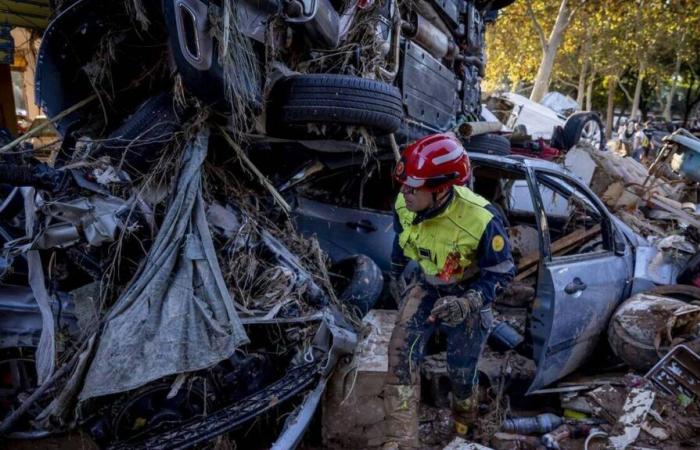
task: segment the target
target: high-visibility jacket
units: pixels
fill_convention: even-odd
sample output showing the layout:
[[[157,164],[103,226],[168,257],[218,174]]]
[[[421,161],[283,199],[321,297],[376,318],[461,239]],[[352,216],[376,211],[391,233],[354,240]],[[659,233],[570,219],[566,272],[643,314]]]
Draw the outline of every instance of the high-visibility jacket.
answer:
[[[465,187],[455,185],[450,199],[444,208],[427,217],[407,210],[403,195],[399,194],[395,206],[395,226],[397,233],[392,261],[395,271],[405,265],[406,260],[414,260],[420,265],[427,279],[436,284],[457,284],[472,280],[463,288],[480,290],[486,301],[490,302],[495,297],[498,286],[507,284],[514,275],[515,270],[505,229],[496,209],[486,200]],[[476,274],[480,275],[474,280]]]

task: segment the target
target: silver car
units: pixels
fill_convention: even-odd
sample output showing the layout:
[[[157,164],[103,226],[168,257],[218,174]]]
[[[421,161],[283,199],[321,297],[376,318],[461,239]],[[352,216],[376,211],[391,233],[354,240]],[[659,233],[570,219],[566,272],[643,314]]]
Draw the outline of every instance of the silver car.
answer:
[[[524,225],[537,229],[539,254],[532,261],[531,268],[520,270],[536,277],[536,296],[528,318],[528,327],[537,371],[529,393],[551,384],[577,369],[590,357],[616,306],[631,295],[653,285],[652,277],[646,274],[646,266],[656,250],[609,212],[599,198],[570,171],[547,161],[513,156],[505,157],[474,153],[470,155],[473,171],[471,189],[487,198],[501,211],[508,227]],[[311,161],[279,188],[293,196],[295,222],[302,233],[315,236],[334,261],[358,252],[368,255],[387,273],[390,269],[390,254],[394,237],[392,208],[398,188],[392,178],[393,161],[389,155],[364,165],[362,155],[318,154],[318,158]],[[524,265],[526,257],[515,262]]]

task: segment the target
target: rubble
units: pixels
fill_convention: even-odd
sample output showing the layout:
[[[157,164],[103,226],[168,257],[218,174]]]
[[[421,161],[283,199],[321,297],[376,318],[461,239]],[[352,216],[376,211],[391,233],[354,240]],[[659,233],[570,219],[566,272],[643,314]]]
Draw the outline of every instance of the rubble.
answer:
[[[626,301],[618,308],[611,320],[608,332],[608,339],[615,354],[632,367],[639,370],[648,370],[672,347],[680,343],[697,341],[700,337],[700,306],[694,306],[678,300],[653,295],[637,294]]]
[[[470,136],[501,129],[500,123],[479,122],[478,74],[483,70],[481,34],[462,47],[428,45],[424,19],[403,2],[347,3],[340,12],[330,2],[318,2],[325,15],[296,17],[307,10],[278,9],[275,2],[200,2],[191,31],[183,23],[185,10],[168,1],[164,10],[152,2],[68,1],[46,34],[38,73],[39,95],[51,119],[0,148],[2,192],[0,234],[2,238],[0,342],[17,353],[2,353],[11,385],[2,401],[0,434],[20,438],[83,430],[102,448],[189,448],[231,438],[239,447],[296,448],[309,427],[320,421],[322,448],[375,448],[383,444],[383,387],[395,311],[372,309],[385,287],[379,261],[357,253],[382,250],[376,241],[363,242],[331,265],[318,242],[297,233],[299,195],[316,191],[293,188],[315,174],[336,176],[340,164],[327,155],[346,152],[357,164],[347,164],[362,184],[330,184],[322,194],[345,199],[325,209],[356,242],[370,235],[390,236],[391,164],[413,133],[455,128]],[[531,210],[518,209],[508,230],[519,275],[495,300],[495,327],[479,364],[479,420],[470,441],[453,437],[444,343],[437,335],[422,369],[421,442],[428,449],[578,448],[595,439],[614,447],[691,444],[700,434],[696,360],[677,350],[680,342],[695,350],[700,332],[697,294],[687,290],[647,291],[656,284],[669,288],[698,249],[700,218],[696,211],[695,180],[678,176],[660,160],[653,172],[633,160],[571,142],[563,163],[628,227],[596,217],[592,196],[566,196],[563,215],[544,216],[526,183],[537,164],[475,154],[476,179],[507,217],[518,181]],[[47,165],[13,151],[53,124],[64,138],[54,161]],[[556,180],[580,188],[567,173],[546,166],[550,184],[539,185],[560,196]],[[445,102],[435,107],[416,91],[434,87]],[[463,47],[474,53],[443,66],[442,57]],[[469,3],[470,19],[467,30],[484,27],[482,15]],[[310,109],[304,91],[325,102],[334,95],[343,97]],[[349,93],[354,89],[367,105],[359,116]],[[384,195],[372,206],[366,204],[366,186]],[[606,330],[614,355],[597,353]],[[592,271],[606,281],[598,286],[578,279]],[[613,371],[651,369],[645,380]],[[329,220],[322,224],[337,244],[341,232]],[[597,116],[585,114],[569,123],[599,123]],[[601,255],[610,258],[591,270],[586,263]],[[354,217],[369,209],[374,222]],[[585,379],[574,376],[581,370],[597,373]],[[420,0],[422,15],[435,8]],[[575,279],[553,279],[571,270]],[[460,110],[441,116],[443,105]]]

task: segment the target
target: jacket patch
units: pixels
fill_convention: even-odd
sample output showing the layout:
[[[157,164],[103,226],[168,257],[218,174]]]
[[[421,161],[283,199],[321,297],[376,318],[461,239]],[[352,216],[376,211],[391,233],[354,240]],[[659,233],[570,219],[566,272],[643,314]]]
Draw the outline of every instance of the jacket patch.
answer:
[[[432,260],[431,252],[429,249],[423,248],[418,248],[418,250],[419,256],[423,258]]]
[[[499,252],[503,250],[504,249],[505,243],[504,238],[500,235],[495,235],[492,240],[491,244],[492,248],[495,252]]]

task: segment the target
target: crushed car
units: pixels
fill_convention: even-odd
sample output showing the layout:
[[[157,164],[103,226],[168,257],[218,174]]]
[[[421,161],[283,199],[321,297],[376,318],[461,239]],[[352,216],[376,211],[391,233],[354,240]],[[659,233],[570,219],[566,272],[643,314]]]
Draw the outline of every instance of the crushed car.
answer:
[[[674,283],[679,268],[667,263],[665,271],[658,267],[650,274],[649,263],[660,252],[609,211],[603,202],[573,173],[551,162],[517,156],[499,156],[474,152],[470,157],[473,170],[471,188],[491,202],[501,213],[514,245],[515,261],[518,268],[517,282],[533,285],[533,295],[517,306],[531,308],[527,321],[527,334],[530,338],[531,356],[538,368],[530,392],[549,385],[581,367],[593,353],[616,307],[631,295],[659,284]],[[286,178],[277,186],[293,207],[292,215],[300,232],[317,238],[321,246],[334,261],[356,253],[369,255],[387,275],[390,270],[390,254],[395,235],[393,224],[393,204],[397,190],[393,176],[394,159],[387,152],[365,166],[362,156],[354,153],[337,154],[317,153],[315,158],[301,158],[304,163],[295,170],[286,170]],[[276,161],[274,149],[259,153],[260,160]],[[284,151],[289,155],[293,152],[287,147]]]
[[[247,1],[187,0],[145,1],[69,0],[61,3],[42,40],[36,76],[37,98],[63,139],[49,165],[12,151],[15,141],[2,145],[0,170],[0,312],[2,389],[0,436],[32,438],[83,429],[103,448],[191,448],[218,439],[243,447],[294,448],[299,444],[339,363],[350,358],[364,330],[361,319],[381,297],[392,241],[393,159],[399,145],[426,134],[451,130],[483,118],[478,84],[483,73],[484,25],[512,1]],[[512,143],[498,134],[478,134],[465,139],[475,167],[471,187],[501,209],[515,242],[520,285],[498,301],[503,305],[495,338],[538,365],[529,389],[532,393],[579,368],[592,352],[616,306],[628,296],[673,277],[662,269],[651,277],[640,256],[659,253],[615,217],[581,181],[556,165],[508,155]]]
[[[512,133],[511,140],[515,141],[513,147],[517,149],[516,153],[537,157],[543,152],[544,159],[552,159],[550,155],[554,149],[564,152],[577,145],[584,145],[603,150],[606,146],[604,128],[598,113],[586,111],[575,112],[567,116],[562,115],[549,107],[512,92],[490,94],[486,101],[486,108],[502,122]]]

